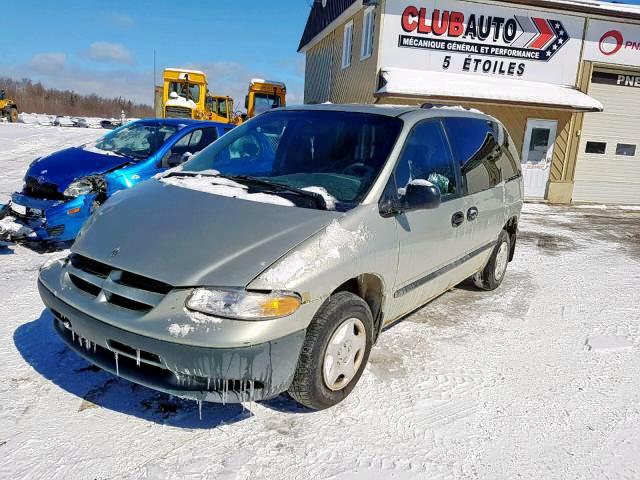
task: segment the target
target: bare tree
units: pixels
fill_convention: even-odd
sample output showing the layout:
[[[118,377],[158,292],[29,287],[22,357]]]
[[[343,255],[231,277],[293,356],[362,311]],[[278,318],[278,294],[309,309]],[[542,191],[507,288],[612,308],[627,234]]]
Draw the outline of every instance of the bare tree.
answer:
[[[62,90],[46,88],[39,82],[34,83],[32,80],[25,78],[18,80],[0,77],[0,89],[5,89],[7,97],[15,101],[20,111],[31,113],[45,113],[55,115],[102,117],[106,118],[118,117],[123,109],[127,117],[140,118],[154,117],[154,112],[152,106],[133,102],[120,97],[116,98],[108,98],[99,96],[95,94],[81,95],[69,90]]]

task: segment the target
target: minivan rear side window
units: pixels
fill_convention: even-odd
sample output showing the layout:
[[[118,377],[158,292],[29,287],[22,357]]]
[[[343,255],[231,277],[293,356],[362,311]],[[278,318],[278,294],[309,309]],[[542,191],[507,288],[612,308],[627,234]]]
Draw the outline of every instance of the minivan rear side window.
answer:
[[[502,148],[502,154],[497,163],[496,163],[500,170],[502,175],[502,179],[506,182],[521,177],[521,167],[518,153],[507,131],[502,126],[504,137]]]
[[[464,189],[467,194],[471,194],[486,190],[502,182],[502,173],[497,164],[503,152],[497,140],[498,136],[496,123],[488,120],[482,119],[459,117],[451,117],[444,119],[450,143],[456,160],[460,166]]]

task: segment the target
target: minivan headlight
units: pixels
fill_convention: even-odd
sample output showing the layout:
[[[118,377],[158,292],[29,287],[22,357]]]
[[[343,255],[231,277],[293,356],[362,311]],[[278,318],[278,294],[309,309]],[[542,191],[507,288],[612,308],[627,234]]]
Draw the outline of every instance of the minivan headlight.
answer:
[[[85,177],[75,181],[70,184],[65,190],[63,194],[67,197],[77,197],[81,195],[85,195],[94,192],[95,188],[95,184],[93,180],[89,177]]]
[[[186,302],[186,307],[191,310],[218,317],[246,320],[263,320],[283,317],[293,314],[301,304],[301,297],[293,292],[273,291],[269,293],[251,292],[240,290],[224,290],[205,288],[198,288],[191,293]]]

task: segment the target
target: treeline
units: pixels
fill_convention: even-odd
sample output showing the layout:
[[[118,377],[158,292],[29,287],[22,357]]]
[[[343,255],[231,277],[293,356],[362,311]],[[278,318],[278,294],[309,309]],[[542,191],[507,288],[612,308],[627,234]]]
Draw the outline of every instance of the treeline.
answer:
[[[13,99],[16,103],[20,112],[33,113],[44,113],[53,115],[99,117],[107,118],[118,117],[123,109],[128,118],[145,118],[154,116],[154,111],[151,106],[132,102],[121,97],[115,98],[106,98],[94,94],[82,95],[69,90],[62,90],[46,88],[39,82],[35,83],[28,79],[16,80],[8,78],[0,77],[0,88],[5,90],[7,98]]]

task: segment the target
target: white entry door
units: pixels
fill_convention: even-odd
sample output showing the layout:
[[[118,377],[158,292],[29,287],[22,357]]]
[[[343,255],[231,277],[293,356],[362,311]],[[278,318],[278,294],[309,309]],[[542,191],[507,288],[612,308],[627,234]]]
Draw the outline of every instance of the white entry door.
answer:
[[[557,128],[557,121],[553,120],[548,120],[528,119],[527,126],[522,153],[522,168],[524,184],[524,194],[526,198],[539,199],[544,199],[545,197],[552,161]]]

